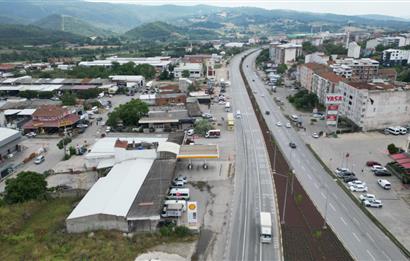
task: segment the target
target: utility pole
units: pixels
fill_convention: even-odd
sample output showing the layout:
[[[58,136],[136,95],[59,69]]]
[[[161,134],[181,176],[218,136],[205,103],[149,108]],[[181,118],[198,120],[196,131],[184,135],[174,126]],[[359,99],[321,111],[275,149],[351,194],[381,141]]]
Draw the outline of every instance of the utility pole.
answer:
[[[288,176],[284,176],[286,177],[286,184],[285,193],[283,205],[282,219],[281,224],[284,225],[285,223],[285,219],[286,205],[287,199],[288,183]]]
[[[326,230],[327,228],[327,221],[326,223],[327,217],[328,201],[328,186],[324,186],[326,187],[326,194],[325,209],[324,218],[323,229]]]

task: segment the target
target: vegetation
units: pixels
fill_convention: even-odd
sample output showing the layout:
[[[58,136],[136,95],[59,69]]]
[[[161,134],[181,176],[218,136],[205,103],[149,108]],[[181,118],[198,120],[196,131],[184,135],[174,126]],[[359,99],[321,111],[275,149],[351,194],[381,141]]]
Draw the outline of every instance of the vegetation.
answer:
[[[3,260],[106,260],[108,256],[112,260],[133,260],[138,255],[146,251],[150,248],[156,245],[172,241],[185,242],[190,242],[194,240],[196,236],[190,235],[180,238],[172,229],[169,235],[162,235],[158,233],[140,235],[129,238],[123,236],[123,233],[115,231],[99,231],[92,233],[69,234],[65,232],[65,220],[78,200],[77,198],[63,198],[59,199],[51,199],[47,201],[31,201],[24,203],[12,205],[0,206],[0,242],[1,246],[0,259]]]
[[[79,91],[76,95],[77,98],[86,100],[91,99],[97,98],[99,94],[102,91],[97,88],[92,88],[94,89],[88,89]]]
[[[282,74],[286,72],[288,68],[286,64],[279,64],[277,68],[277,73]]]
[[[47,183],[44,176],[39,173],[28,171],[18,173],[17,178],[11,178],[6,180],[5,194],[4,199],[6,203],[13,204],[25,202],[30,200],[41,199],[46,199]]]
[[[318,49],[316,46],[312,45],[312,43],[308,41],[307,42],[303,42],[302,45],[303,52],[309,54],[313,53],[319,50]]]
[[[65,92],[60,98],[61,102],[62,100],[62,105],[67,106],[72,106],[76,104],[76,95],[74,94],[68,93],[70,92]]]
[[[317,96],[313,93],[310,93],[306,90],[301,90],[294,95],[288,97],[289,102],[293,104],[298,110],[311,111],[318,106],[318,100]]]
[[[206,132],[212,129],[212,125],[210,123],[207,119],[200,119],[202,120],[198,120],[195,122],[194,129],[195,133],[199,135],[205,136]]]
[[[190,75],[190,71],[188,70],[183,70],[181,75],[182,75],[183,78],[189,78]]]
[[[113,112],[109,113],[108,119],[106,123],[110,126],[117,127],[120,122],[122,122],[124,126],[137,126],[140,118],[147,114],[149,110],[148,105],[144,102],[138,99],[134,99],[124,104],[122,104],[115,108]]]
[[[268,62],[270,60],[269,53],[269,49],[263,49],[259,54],[257,58],[256,59],[256,65],[258,65],[258,66],[262,64],[263,63]]]
[[[347,49],[342,46],[344,45],[338,44],[334,44],[329,41],[325,41],[323,45],[323,48],[326,55],[338,54],[339,55],[346,55],[347,53]]]
[[[389,151],[389,154],[395,154],[399,153],[400,149],[399,148],[394,145],[396,144],[391,143],[393,144],[389,144],[387,147],[388,151]]]
[[[406,82],[410,82],[410,67],[407,67],[399,66],[395,68],[398,73],[397,80],[400,81]]]
[[[29,90],[27,90],[19,92],[19,96],[23,98],[32,99],[32,98],[49,99],[52,97],[53,97],[53,93],[49,91],[41,92]]]
[[[57,143],[57,146],[60,150],[64,148],[65,145],[69,144],[72,140],[70,137],[66,137],[62,139]]]

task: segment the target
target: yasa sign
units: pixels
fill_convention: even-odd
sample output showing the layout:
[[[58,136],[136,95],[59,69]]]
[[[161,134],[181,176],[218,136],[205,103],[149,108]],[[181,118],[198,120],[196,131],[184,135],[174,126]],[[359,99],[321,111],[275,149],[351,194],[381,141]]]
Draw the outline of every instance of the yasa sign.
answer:
[[[338,94],[328,94],[326,97],[326,104],[341,104],[343,101],[343,96]]]

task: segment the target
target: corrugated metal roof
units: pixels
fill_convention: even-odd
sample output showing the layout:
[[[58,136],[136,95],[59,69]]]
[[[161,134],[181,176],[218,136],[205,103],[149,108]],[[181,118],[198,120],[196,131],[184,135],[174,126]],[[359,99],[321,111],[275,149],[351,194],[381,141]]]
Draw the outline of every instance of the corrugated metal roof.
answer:
[[[68,217],[67,219],[72,219],[94,215],[103,214],[117,216],[125,218],[145,179],[154,161],[149,159],[137,159],[133,160],[125,161],[114,166],[106,177],[100,178],[94,185]]]

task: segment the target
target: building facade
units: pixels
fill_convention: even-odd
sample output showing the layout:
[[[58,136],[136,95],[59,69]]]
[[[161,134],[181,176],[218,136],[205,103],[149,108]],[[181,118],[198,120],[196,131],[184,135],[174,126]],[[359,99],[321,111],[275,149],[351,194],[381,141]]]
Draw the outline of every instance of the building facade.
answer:
[[[312,92],[316,94],[318,97],[319,101],[322,105],[326,103],[326,98],[327,94],[331,93],[335,93],[337,92],[336,87],[339,82],[343,80],[344,79],[340,76],[339,76],[332,72],[317,72],[319,73],[313,75],[312,84]]]
[[[379,62],[375,60],[368,58],[355,59],[351,58],[345,59],[339,59],[335,61],[335,63],[330,66],[334,72],[338,75],[351,80],[355,82],[367,82],[371,81],[376,78],[378,74]]]
[[[299,66],[298,69],[299,80],[302,88],[304,88],[310,92],[312,91],[312,85],[313,75],[317,72],[323,72],[327,70],[327,66],[323,65],[324,64],[311,63],[307,63]]]
[[[319,52],[314,52],[316,53],[308,54],[305,57],[305,63],[314,63],[327,65],[327,63],[329,60],[329,56],[328,56],[323,53]]]
[[[352,42],[348,44],[348,54],[347,56],[352,58],[356,58],[356,59],[360,57],[360,48],[361,50],[360,44],[359,46],[356,42]]]
[[[203,77],[203,65],[200,63],[184,63],[182,64],[181,64],[177,67],[174,68],[174,74],[175,78],[179,78],[183,77],[183,72],[185,71],[189,71],[189,78],[193,78],[194,79]]]
[[[387,49],[382,52],[382,56],[381,58],[383,66],[388,66],[386,67],[401,65],[406,65],[410,63],[410,50],[392,49]]]
[[[277,43],[271,43],[269,51],[270,55],[270,59],[276,64],[287,64],[289,65],[295,63],[298,57],[302,55],[302,45],[300,44],[287,43],[283,44]]]

